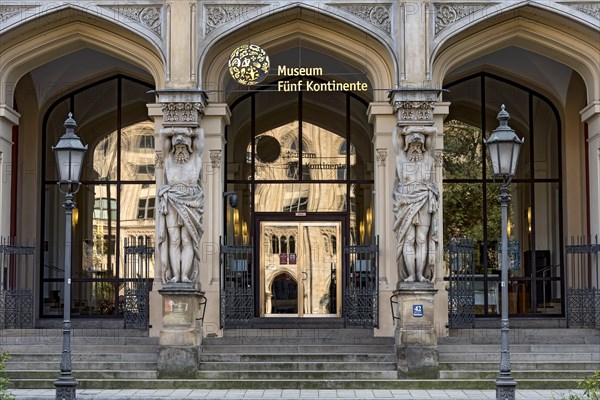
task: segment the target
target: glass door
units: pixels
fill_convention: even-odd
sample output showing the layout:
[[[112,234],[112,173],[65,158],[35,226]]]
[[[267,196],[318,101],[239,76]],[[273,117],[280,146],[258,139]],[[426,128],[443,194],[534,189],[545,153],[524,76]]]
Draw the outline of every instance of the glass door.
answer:
[[[332,317],[341,316],[341,286],[338,281],[339,271],[341,267],[341,250],[338,245],[341,231],[341,222],[293,222],[261,222],[261,231],[260,258],[261,316],[294,317]]]

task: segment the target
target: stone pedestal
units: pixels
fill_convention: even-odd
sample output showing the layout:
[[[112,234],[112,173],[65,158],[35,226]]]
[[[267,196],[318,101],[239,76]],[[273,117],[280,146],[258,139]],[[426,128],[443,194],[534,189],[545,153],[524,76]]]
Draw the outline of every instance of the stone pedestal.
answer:
[[[202,311],[200,307],[204,307],[204,294],[197,284],[177,283],[173,284],[166,284],[158,291],[162,296],[162,329],[159,335],[158,364],[158,378],[179,378],[188,379],[195,378],[198,371],[202,337]]]
[[[424,378],[437,378],[439,374],[439,367],[437,343],[437,338],[434,321],[434,297],[437,291],[432,282],[400,282],[394,292],[395,301],[397,301],[396,317],[400,317],[396,329],[395,335],[396,343],[396,351],[399,375],[401,377]]]

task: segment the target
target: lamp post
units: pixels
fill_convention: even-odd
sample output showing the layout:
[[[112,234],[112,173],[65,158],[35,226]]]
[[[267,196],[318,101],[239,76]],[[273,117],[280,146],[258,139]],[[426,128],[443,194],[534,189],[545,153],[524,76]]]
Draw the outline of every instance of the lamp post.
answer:
[[[70,340],[71,328],[70,316],[71,312],[71,260],[72,212],[76,205],[72,196],[78,192],[80,185],[79,181],[84,153],[87,149],[87,145],[83,145],[80,139],[75,133],[76,123],[70,112],[64,124],[66,131],[59,141],[56,146],[51,148],[55,154],[58,173],[58,186],[60,191],[65,194],[66,201],[62,204],[66,211],[65,234],[65,252],[63,314],[63,346],[60,367],[61,372],[58,380],[54,382],[56,389],[56,400],[67,400],[76,399],[76,387],[77,383],[72,375],[71,350]]]
[[[511,371],[509,347],[508,289],[508,234],[507,230],[508,208],[511,198],[509,191],[509,185],[512,178],[515,174],[520,148],[525,139],[519,139],[514,130],[508,126],[509,115],[503,104],[497,118],[500,124],[490,135],[486,143],[488,147],[494,178],[502,178],[501,191],[499,198],[502,210],[502,218],[501,269],[501,293],[502,293],[500,372],[495,382],[496,388],[496,400],[515,400],[515,390],[517,383],[511,375]]]

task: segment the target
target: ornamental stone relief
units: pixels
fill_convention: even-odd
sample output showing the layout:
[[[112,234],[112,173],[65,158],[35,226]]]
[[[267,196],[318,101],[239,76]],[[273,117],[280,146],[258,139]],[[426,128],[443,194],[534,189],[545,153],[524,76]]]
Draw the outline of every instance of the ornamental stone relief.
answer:
[[[436,102],[434,101],[395,101],[393,105],[395,113],[396,113],[398,122],[433,122],[433,112]]]
[[[187,126],[198,125],[199,121],[199,115],[204,112],[204,108],[201,103],[181,102],[170,102],[164,104],[162,109],[164,118],[163,123],[165,125],[183,125]]]
[[[376,154],[377,165],[385,167],[388,154],[386,148],[378,148],[379,149],[376,149],[377,156]]]
[[[595,1],[593,2],[571,3],[561,3],[567,5],[598,19],[600,19],[600,2]]]
[[[352,14],[366,21],[389,34],[391,34],[391,11],[390,13],[391,5],[389,4],[379,4],[375,5],[371,4],[363,4],[341,5],[333,3],[328,3],[327,5]]]
[[[221,165],[221,150],[217,149],[213,149],[215,150],[210,150],[210,157],[211,165],[213,169],[219,169]]]
[[[112,6],[108,7],[105,7],[128,19],[139,23],[154,32],[159,36],[161,36],[162,25],[161,10],[161,6]]]
[[[495,3],[483,4],[435,4],[436,10],[435,33],[436,35],[444,29],[458,21],[481,10],[494,4]]]
[[[252,4],[244,5],[213,5],[204,5],[204,13],[206,17],[205,32],[205,36],[220,26],[237,19],[251,12],[267,6],[268,5],[256,5]]]
[[[18,15],[29,9],[36,7],[34,6],[26,6],[8,5],[4,6],[0,5],[0,22],[3,22],[14,16]]]
[[[155,157],[154,161],[155,165],[155,168],[164,168],[164,160],[163,156],[162,151],[156,151],[155,153]]]

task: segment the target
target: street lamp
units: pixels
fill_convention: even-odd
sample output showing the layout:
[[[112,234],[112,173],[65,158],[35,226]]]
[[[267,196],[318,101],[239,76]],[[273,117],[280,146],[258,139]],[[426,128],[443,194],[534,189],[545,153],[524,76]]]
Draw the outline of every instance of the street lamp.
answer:
[[[498,198],[502,209],[502,223],[501,264],[501,289],[502,297],[500,373],[495,382],[496,388],[496,400],[515,400],[515,390],[517,383],[511,375],[511,371],[509,347],[508,289],[508,234],[507,230],[508,218],[508,208],[511,198],[509,191],[509,185],[512,178],[515,174],[520,148],[525,139],[519,139],[514,130],[508,126],[509,115],[503,104],[497,118],[500,124],[491,134],[487,141],[484,140],[488,147],[494,178],[502,178],[501,192]]]
[[[77,383],[72,375],[71,350],[70,340],[71,328],[70,316],[71,310],[71,258],[72,212],[76,205],[73,201],[73,195],[78,192],[80,185],[79,179],[82,167],[82,161],[88,145],[83,145],[80,139],[75,133],[76,122],[72,117],[72,113],[69,113],[64,125],[66,129],[65,133],[59,140],[56,146],[51,148],[55,154],[58,173],[58,186],[60,191],[65,194],[66,201],[62,204],[66,211],[65,236],[65,253],[63,315],[63,346],[60,367],[61,372],[58,380],[54,382],[56,389],[56,400],[67,400],[76,399],[76,387]]]

